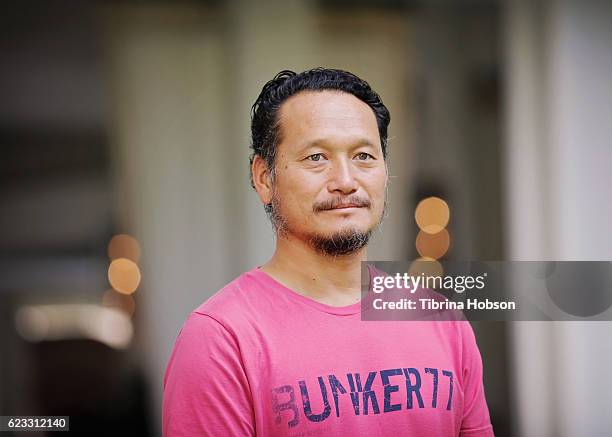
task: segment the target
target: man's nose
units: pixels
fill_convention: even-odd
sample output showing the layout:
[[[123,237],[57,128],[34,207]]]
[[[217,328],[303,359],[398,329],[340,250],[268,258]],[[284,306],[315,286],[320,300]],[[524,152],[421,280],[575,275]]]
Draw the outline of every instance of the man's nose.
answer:
[[[331,192],[341,192],[344,194],[350,194],[358,190],[358,184],[354,174],[355,169],[352,166],[350,160],[344,159],[340,159],[333,163],[330,169],[331,173],[328,185],[328,190]]]

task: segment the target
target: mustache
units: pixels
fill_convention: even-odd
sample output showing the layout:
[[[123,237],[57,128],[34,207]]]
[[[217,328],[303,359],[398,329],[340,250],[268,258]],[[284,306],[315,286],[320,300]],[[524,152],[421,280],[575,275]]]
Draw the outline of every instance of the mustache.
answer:
[[[356,196],[353,196],[346,199],[338,198],[334,198],[316,203],[313,206],[313,211],[316,212],[328,210],[333,209],[341,205],[353,204],[359,207],[363,207],[370,208],[371,203],[368,199]]]

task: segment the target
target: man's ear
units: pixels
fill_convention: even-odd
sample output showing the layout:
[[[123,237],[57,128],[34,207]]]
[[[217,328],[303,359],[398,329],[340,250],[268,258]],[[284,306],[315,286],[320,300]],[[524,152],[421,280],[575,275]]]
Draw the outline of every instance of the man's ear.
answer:
[[[266,205],[270,203],[272,199],[272,183],[271,176],[265,161],[261,156],[255,154],[251,167],[254,187],[257,192],[262,203]]]

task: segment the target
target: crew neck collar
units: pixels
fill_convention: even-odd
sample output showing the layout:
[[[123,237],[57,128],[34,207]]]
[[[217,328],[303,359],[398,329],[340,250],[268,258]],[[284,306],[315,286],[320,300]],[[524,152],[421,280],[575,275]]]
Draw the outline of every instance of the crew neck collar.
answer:
[[[330,314],[344,316],[349,316],[359,313],[361,309],[361,303],[363,299],[353,304],[345,306],[334,306],[322,303],[298,293],[280,282],[261,269],[261,266],[257,266],[250,271],[268,285],[276,289],[281,291],[293,300],[309,306],[320,311]],[[371,268],[368,264],[369,276],[371,281],[372,273]]]

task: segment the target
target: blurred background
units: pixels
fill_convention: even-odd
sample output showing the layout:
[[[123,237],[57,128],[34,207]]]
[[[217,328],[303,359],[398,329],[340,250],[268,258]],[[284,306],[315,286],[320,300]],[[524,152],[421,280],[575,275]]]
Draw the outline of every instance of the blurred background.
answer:
[[[367,0],[293,1],[25,1],[4,4],[0,25],[0,415],[70,415],[72,433],[107,434],[120,428],[141,436],[161,436],[162,377],[178,331],[189,312],[240,273],[268,260],[275,242],[264,212],[248,182],[249,110],[264,83],[282,69],[302,70],[318,66],[347,69],[368,80],[391,110],[389,216],[367,253],[372,260],[401,260],[425,257],[454,260],[612,260],[612,144],[612,2],[604,0],[501,1]],[[482,322],[473,324],[484,361],[486,393],[496,436],[612,436],[612,322]]]

